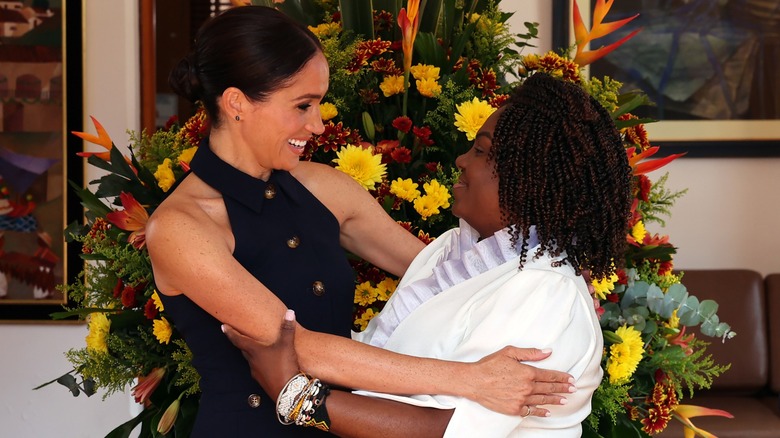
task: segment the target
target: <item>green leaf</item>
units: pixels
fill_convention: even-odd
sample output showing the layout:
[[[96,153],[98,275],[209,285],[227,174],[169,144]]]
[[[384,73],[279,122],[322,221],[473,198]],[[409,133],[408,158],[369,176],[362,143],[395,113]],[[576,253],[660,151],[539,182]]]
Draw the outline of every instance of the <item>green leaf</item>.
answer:
[[[343,31],[352,31],[356,34],[361,35],[366,39],[374,39],[373,8],[372,0],[339,0],[342,21]]]
[[[107,434],[105,438],[128,438],[134,429],[142,422],[150,418],[154,415],[154,409],[146,408],[134,418],[122,424]],[[157,408],[156,411],[160,411]]]
[[[100,199],[87,188],[83,188],[79,185],[69,180],[69,183],[74,190],[81,201],[81,204],[84,208],[98,216],[103,217],[113,210],[104,204]]]
[[[712,316],[717,312],[718,306],[717,302],[708,299],[706,300],[702,300],[699,305],[698,313],[701,315],[702,319],[706,319]]]
[[[68,373],[63,375],[56,379],[57,383],[67,387],[74,397],[79,396],[80,392],[78,385],[75,378],[72,374]]]
[[[439,21],[443,8],[443,0],[422,0],[420,7],[421,12],[419,28],[419,32],[428,32],[436,35],[438,29]]]
[[[420,58],[419,61],[425,64],[432,65],[441,69],[441,71],[445,71],[447,60],[445,49],[438,43],[434,34],[430,33],[419,33],[415,41],[414,49],[418,54]]]
[[[668,315],[664,315],[664,292],[656,285],[654,284],[649,286],[646,294],[647,302],[647,306],[652,312],[657,313],[666,318],[672,315],[670,311]]]
[[[699,304],[698,298],[692,295],[689,295],[685,302],[678,311],[677,315],[680,319],[680,323],[686,326],[697,326],[701,320],[701,318],[698,312]]]

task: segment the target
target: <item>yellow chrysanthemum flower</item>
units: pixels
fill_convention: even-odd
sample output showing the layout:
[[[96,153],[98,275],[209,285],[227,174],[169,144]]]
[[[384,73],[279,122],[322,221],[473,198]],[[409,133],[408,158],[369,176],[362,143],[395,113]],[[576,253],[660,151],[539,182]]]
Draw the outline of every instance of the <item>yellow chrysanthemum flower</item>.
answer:
[[[88,320],[88,334],[85,338],[87,349],[95,352],[108,353],[108,349],[107,340],[111,323],[104,312],[96,312],[89,315]]]
[[[377,299],[383,301],[387,301],[397,287],[399,281],[389,277],[386,277],[385,279],[378,283],[376,287],[377,295]]]
[[[164,306],[159,296],[157,291],[155,290],[152,295],[151,298],[153,301],[154,305],[158,311],[164,311]]]
[[[422,79],[416,81],[416,85],[418,90],[420,94],[426,97],[435,97],[441,94],[442,86],[434,79]]]
[[[403,93],[405,89],[403,76],[397,75],[391,75],[385,77],[380,85],[380,89],[385,97],[389,97],[393,95]]]
[[[436,81],[440,78],[440,68],[430,65],[422,64],[418,64],[411,67],[410,72],[414,79],[419,80],[424,80],[428,79]]]
[[[177,158],[177,162],[182,162],[189,165],[189,164],[194,156],[194,155],[198,148],[197,146],[193,146],[182,151]]]
[[[175,178],[172,169],[171,165],[171,161],[168,157],[158,166],[154,176],[158,180],[158,185],[165,193],[169,190],[175,181]]]
[[[441,208],[449,208],[450,205],[449,200],[451,196],[447,188],[439,183],[437,180],[432,180],[429,182],[424,184],[424,189],[427,195],[431,196],[438,203]]]
[[[644,239],[647,234],[645,227],[642,221],[640,219],[633,227],[631,231],[631,235],[636,241],[641,243]]]
[[[370,149],[366,149],[356,146],[348,145],[341,148],[337,153],[337,158],[332,161],[337,164],[336,168],[349,175],[362,186],[368,190],[374,189],[376,183],[381,183],[382,179],[386,173],[386,165],[381,163],[381,155],[374,155]]]
[[[327,121],[332,119],[338,115],[338,111],[336,106],[329,102],[323,102],[320,106],[320,111],[322,120]]]
[[[369,308],[363,314],[360,318],[356,320],[356,322],[360,327],[361,331],[366,329],[367,326],[371,319],[377,315],[377,314],[374,310]]]
[[[474,140],[478,131],[482,126],[490,115],[496,110],[486,102],[475,97],[470,101],[466,101],[456,106],[457,113],[455,115],[455,126],[461,131],[465,133],[469,141]]]
[[[615,282],[618,281],[618,276],[614,273],[613,273],[607,277],[597,280],[595,279],[591,281],[592,285],[593,285],[596,297],[602,300],[606,298],[606,295],[610,294],[614,287]]]
[[[640,332],[630,326],[624,325],[616,330],[615,334],[622,339],[622,343],[610,345],[610,356],[607,367],[610,383],[616,384],[628,381],[635,371],[644,354],[643,343]]]
[[[153,334],[161,344],[168,344],[172,335],[172,328],[166,317],[161,318],[153,321]]]
[[[418,189],[418,184],[413,182],[411,178],[404,179],[398,178],[392,182],[390,186],[390,193],[405,201],[412,202],[422,194]]]
[[[313,26],[308,26],[308,29],[313,33],[319,38],[322,39],[329,38],[335,36],[340,32],[341,28],[340,24],[337,22],[332,22],[330,23],[322,23],[315,27]]]
[[[373,303],[377,298],[378,294],[376,289],[371,286],[370,282],[366,281],[356,286],[354,296],[354,303],[363,306],[367,306]]]
[[[423,220],[427,220],[431,216],[438,214],[440,211],[439,209],[440,205],[438,201],[435,197],[429,195],[425,195],[415,199],[413,204],[415,209],[421,216]]]

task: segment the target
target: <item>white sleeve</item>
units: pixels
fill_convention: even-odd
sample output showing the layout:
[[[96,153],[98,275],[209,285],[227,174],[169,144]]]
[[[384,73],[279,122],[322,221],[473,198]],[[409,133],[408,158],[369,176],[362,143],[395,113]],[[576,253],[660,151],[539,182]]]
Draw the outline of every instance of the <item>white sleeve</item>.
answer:
[[[456,408],[444,437],[502,436],[521,437],[577,437],[581,435],[581,423],[589,414],[592,394],[601,380],[602,338],[591,300],[583,289],[585,285],[581,278],[574,279],[548,270],[525,269],[495,291],[473,306],[466,323],[474,325],[467,328],[466,334],[454,352],[453,360],[482,357],[507,345],[553,349],[551,356],[543,361],[528,363],[534,366],[568,372],[577,380],[577,392],[565,395],[568,401],[566,405],[544,406],[551,411],[550,417],[530,417],[508,416],[491,411],[472,401],[461,398],[454,399]]]

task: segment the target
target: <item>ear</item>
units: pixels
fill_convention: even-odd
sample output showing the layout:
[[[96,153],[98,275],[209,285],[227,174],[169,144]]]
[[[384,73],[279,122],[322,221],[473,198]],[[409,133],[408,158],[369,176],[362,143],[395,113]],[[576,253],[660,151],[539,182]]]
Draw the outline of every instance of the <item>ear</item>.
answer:
[[[237,116],[242,116],[244,111],[247,109],[248,100],[242,91],[235,87],[229,87],[224,90],[219,103],[222,114],[224,114],[226,119],[233,119]]]

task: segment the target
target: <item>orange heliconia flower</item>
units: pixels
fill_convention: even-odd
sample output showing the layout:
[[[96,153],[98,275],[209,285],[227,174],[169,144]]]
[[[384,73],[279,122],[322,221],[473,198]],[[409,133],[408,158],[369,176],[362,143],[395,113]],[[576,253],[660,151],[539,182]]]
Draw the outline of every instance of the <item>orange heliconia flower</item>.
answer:
[[[401,8],[397,20],[398,24],[402,31],[402,46],[404,57],[404,72],[409,72],[411,67],[412,59],[412,52],[415,40],[419,27],[419,12],[420,0],[409,0],[406,8]]]
[[[637,29],[618,41],[609,45],[595,50],[585,51],[584,48],[590,42],[606,35],[618,29],[638,16],[639,14],[618,21],[606,23],[602,22],[611,7],[614,0],[596,0],[593,15],[593,25],[589,33],[582,19],[576,0],[571,3],[573,3],[573,22],[577,51],[574,60],[580,67],[589,64],[611,52],[638,33],[641,29]]]
[[[76,155],[83,157],[89,157],[94,155],[105,161],[110,161],[110,152],[113,146],[113,142],[104,127],[92,116],[90,117],[97,131],[97,135],[90,134],[83,132],[72,131],[72,133],[85,141],[101,146],[107,150],[106,152],[80,152]]]
[[[699,406],[689,405],[678,405],[673,411],[672,415],[676,419],[682,422],[684,426],[684,438],[693,438],[697,435],[707,438],[717,438],[716,436],[704,430],[697,428],[690,420],[690,418],[698,416],[721,416],[729,418],[733,418],[733,415],[726,411],[716,409],[712,409]]]
[[[663,158],[648,161],[640,163],[640,161],[655,154],[659,150],[659,146],[653,146],[639,153],[635,153],[637,148],[631,147],[626,149],[627,154],[633,175],[642,175],[658,169],[664,166],[677,158],[678,158],[686,154],[685,153],[673,154]]]
[[[113,224],[123,230],[132,232],[128,239],[132,246],[139,250],[145,246],[145,226],[149,218],[147,211],[130,193],[122,192],[120,195],[120,200],[124,210],[114,211],[106,215],[106,219]]]

